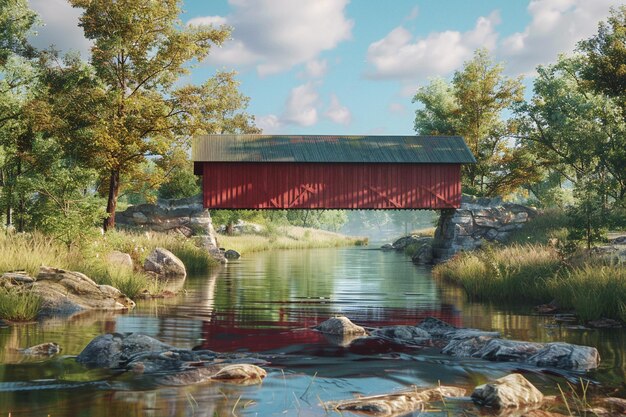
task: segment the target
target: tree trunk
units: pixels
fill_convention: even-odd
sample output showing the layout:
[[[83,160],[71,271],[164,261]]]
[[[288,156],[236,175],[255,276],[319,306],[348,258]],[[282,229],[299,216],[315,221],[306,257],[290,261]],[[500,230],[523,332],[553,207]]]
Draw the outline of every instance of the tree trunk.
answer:
[[[119,170],[112,170],[111,172],[109,188],[107,206],[107,211],[108,217],[104,221],[103,226],[104,232],[111,230],[115,228],[115,215],[120,184],[119,180],[120,176]]]

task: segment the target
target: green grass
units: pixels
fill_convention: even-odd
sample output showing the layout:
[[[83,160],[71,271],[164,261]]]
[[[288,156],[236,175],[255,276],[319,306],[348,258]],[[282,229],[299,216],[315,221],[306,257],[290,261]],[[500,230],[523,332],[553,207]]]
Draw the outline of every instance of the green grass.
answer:
[[[434,268],[434,276],[461,285],[470,298],[478,300],[506,302],[550,302],[550,294],[548,284],[548,280],[558,272],[562,265],[557,253],[553,248],[543,245],[515,245],[495,248],[489,247],[485,250],[469,253],[462,253],[453,259]]]
[[[36,319],[41,307],[41,298],[30,291],[25,291],[15,288],[0,288],[0,319],[17,322],[20,321],[31,321]]]
[[[233,249],[242,254],[267,250],[280,249],[300,249],[364,245],[368,244],[366,239],[349,237],[336,233],[315,229],[305,228],[293,226],[280,226],[272,229],[270,233],[266,233],[262,235],[238,235],[234,236],[222,235],[218,235],[218,241],[220,246],[229,249]]]
[[[557,275],[550,282],[549,287],[550,292],[562,307],[574,309],[583,320],[592,320],[604,317],[626,321],[626,266],[617,264],[600,266],[588,264],[582,267],[569,270]]]
[[[70,249],[48,237],[38,233],[26,234],[0,234],[0,274],[9,271],[24,271],[35,278],[41,265],[82,272],[99,284],[107,284],[115,287],[133,299],[146,290],[153,294],[161,292],[163,285],[142,272],[141,268],[146,258],[155,247],[162,247],[168,249],[181,259],[190,273],[199,273],[204,272],[217,263],[204,250],[196,246],[194,242],[181,236],[152,233],[135,233],[114,231],[93,240],[79,248]],[[110,264],[105,258],[113,250],[129,253],[133,259],[135,265],[134,269]]]
[[[497,303],[538,304],[555,300],[562,309],[573,309],[581,319],[587,321],[605,317],[626,321],[626,267],[622,264],[612,263],[608,260],[600,257],[594,257],[580,252],[568,259],[562,259],[554,247],[548,245],[534,244],[521,245],[515,244],[509,246],[489,247],[485,250],[468,253],[462,253],[444,264],[437,265],[433,271],[435,278],[448,280],[462,287],[470,299]]]

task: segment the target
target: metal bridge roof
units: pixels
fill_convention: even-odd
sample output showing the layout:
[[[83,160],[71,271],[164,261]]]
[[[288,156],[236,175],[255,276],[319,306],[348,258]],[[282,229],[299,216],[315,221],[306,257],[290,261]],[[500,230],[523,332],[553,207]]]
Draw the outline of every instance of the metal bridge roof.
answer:
[[[287,162],[320,163],[346,162],[353,163],[449,163],[461,164],[476,163],[475,159],[462,137],[448,136],[328,136],[306,135],[302,136],[292,135],[206,135],[193,138],[192,156],[193,162]]]

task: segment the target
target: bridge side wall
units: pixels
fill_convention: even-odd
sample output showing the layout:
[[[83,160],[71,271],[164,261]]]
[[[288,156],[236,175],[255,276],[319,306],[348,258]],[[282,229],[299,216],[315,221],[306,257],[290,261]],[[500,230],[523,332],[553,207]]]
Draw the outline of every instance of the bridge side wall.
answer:
[[[202,166],[204,201],[205,208],[244,209],[434,209],[459,208],[461,201],[460,164],[403,164],[331,163],[258,163],[204,162]]]

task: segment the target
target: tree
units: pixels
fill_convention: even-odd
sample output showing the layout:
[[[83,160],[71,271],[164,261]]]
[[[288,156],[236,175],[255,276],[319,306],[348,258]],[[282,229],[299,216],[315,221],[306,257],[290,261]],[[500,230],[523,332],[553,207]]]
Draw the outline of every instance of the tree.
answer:
[[[626,4],[612,10],[607,22],[600,22],[597,35],[579,43],[577,50],[587,57],[587,62],[581,72],[581,77],[590,83],[591,88],[596,92],[618,99],[623,112],[623,116],[626,117]]]
[[[23,214],[25,202],[24,195],[16,195],[17,180],[22,175],[23,167],[23,157],[28,150],[32,143],[32,129],[24,119],[23,114],[24,108],[37,89],[37,72],[31,61],[35,54],[27,39],[36,20],[36,15],[29,9],[26,0],[0,0],[0,186],[2,190],[0,202],[5,213],[7,226],[13,223],[13,210],[15,203],[20,206],[19,212]],[[17,227],[22,231],[24,220],[22,214]]]
[[[92,159],[97,166],[103,167],[108,181],[106,218],[103,225],[105,230],[114,227],[116,206],[123,174],[131,175],[148,157],[162,155],[178,137],[195,133],[189,127],[197,127],[200,121],[188,122],[192,116],[181,105],[180,95],[175,94],[174,85],[181,75],[188,73],[188,64],[194,60],[201,61],[207,56],[212,45],[220,45],[229,35],[229,29],[224,27],[217,29],[207,26],[182,27],[178,19],[180,12],[180,0],[171,0],[140,2],[133,0],[70,0],[72,6],[84,9],[80,21],[87,38],[93,40],[91,63],[106,93],[101,99],[100,120],[94,128],[93,135],[89,140],[96,145]]]
[[[33,57],[35,52],[33,47],[29,43],[27,38],[37,20],[36,14],[29,8],[27,0],[0,0],[0,68],[6,65],[9,58],[15,54],[28,57]]]
[[[610,199],[622,205],[626,194],[626,125],[620,109],[614,99],[603,94],[595,93],[588,84],[581,82],[581,74],[586,68],[587,62],[585,56],[566,57],[562,55],[555,65],[537,68],[538,75],[534,83],[534,96],[530,102],[517,108],[517,119],[520,124],[520,135],[525,147],[533,156],[537,164],[548,166],[575,185],[583,181],[593,181],[604,196],[604,206],[608,205]]]
[[[451,84],[439,79],[434,80],[427,86],[419,89],[413,100],[424,105],[417,110],[414,127],[417,133],[427,135],[459,135],[463,137],[476,158],[478,163],[463,166],[464,183],[470,193],[489,196],[505,194],[514,191],[525,183],[539,179],[539,173],[525,150],[515,146],[513,139],[518,129],[514,122],[503,120],[502,113],[523,100],[523,88],[520,79],[511,79],[504,76],[502,64],[494,64],[486,50],[477,50],[472,60],[466,62],[462,70],[456,71]]]

